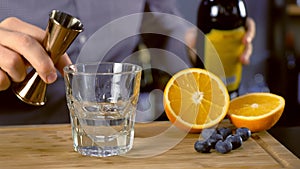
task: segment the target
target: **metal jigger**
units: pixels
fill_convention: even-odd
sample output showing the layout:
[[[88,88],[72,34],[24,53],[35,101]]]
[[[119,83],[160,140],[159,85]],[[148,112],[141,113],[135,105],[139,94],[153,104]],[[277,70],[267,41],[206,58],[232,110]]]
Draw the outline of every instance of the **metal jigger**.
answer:
[[[43,41],[43,46],[47,52],[50,56],[54,64],[62,54],[63,55],[79,33],[83,31],[83,24],[76,18],[68,14],[61,12],[57,10],[53,10],[50,14],[48,25],[46,29],[46,35]],[[24,81],[19,83],[13,83],[12,88],[17,97],[26,103],[33,105],[44,105],[46,101],[46,89],[47,85],[39,76],[37,72],[34,69],[30,72],[29,72]]]

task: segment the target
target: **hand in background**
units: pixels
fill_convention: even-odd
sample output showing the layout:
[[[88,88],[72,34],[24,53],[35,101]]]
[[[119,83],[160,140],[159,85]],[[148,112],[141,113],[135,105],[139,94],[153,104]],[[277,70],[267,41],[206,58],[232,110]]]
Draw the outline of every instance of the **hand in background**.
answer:
[[[246,21],[246,33],[244,37],[242,42],[244,43],[245,47],[245,49],[240,58],[241,63],[244,64],[249,64],[250,62],[250,57],[253,51],[253,49],[252,42],[255,36],[256,29],[255,22],[252,18],[248,17]]]
[[[252,18],[248,17],[246,21],[246,33],[242,41],[242,42],[245,46],[245,50],[244,51],[240,57],[240,62],[245,65],[250,63],[250,57],[253,51],[253,49],[252,42],[255,36],[256,29],[255,22]],[[197,32],[198,31],[193,28],[189,28],[191,29],[188,29],[185,36],[185,40],[186,44],[188,47],[188,54],[193,65],[196,65],[197,60],[196,51],[195,53],[196,50]]]
[[[7,18],[0,23],[0,87],[0,91],[5,90],[10,87],[11,81],[20,82],[24,80],[26,75],[27,69],[31,66],[37,71],[42,80],[49,84],[54,82],[57,77],[56,70],[55,66],[62,74],[64,66],[70,64],[71,62],[67,54],[65,54],[59,58],[58,62],[54,65],[50,57],[44,49],[42,45],[42,42],[45,35],[45,31],[35,26],[20,20],[20,19],[12,17]]]

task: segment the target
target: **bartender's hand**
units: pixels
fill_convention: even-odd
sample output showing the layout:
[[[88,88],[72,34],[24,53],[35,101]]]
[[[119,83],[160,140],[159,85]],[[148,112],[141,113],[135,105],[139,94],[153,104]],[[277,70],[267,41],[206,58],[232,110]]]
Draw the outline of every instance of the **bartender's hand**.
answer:
[[[45,31],[35,26],[25,22],[13,17],[9,17],[11,18],[7,18],[0,23],[0,87],[0,91],[5,90],[10,87],[11,81],[20,82],[24,80],[27,73],[27,69],[31,66],[37,71],[42,80],[49,84],[54,82],[57,78],[56,67],[62,74],[63,70],[63,67],[71,63],[71,62],[67,54],[62,55],[54,66],[53,62],[50,57],[44,49],[42,45],[43,38],[45,37]]]
[[[245,46],[245,50],[244,51],[240,57],[240,60],[242,64],[249,64],[250,62],[250,57],[253,51],[253,49],[252,42],[255,36],[256,29],[255,22],[252,18],[248,17],[246,21],[246,33],[243,39],[243,42]]]
[[[254,39],[256,30],[255,22],[252,18],[248,17],[246,21],[246,33],[244,37],[243,38],[242,43],[244,43],[245,47],[245,49],[241,56],[240,55],[240,60],[242,64],[249,64],[250,62],[250,57],[252,53],[253,50],[252,41]],[[196,42],[197,38],[197,30],[193,29],[189,29],[186,34],[185,39],[186,43],[189,48],[188,52],[189,52],[190,59],[193,65],[195,65],[197,60],[195,53]]]

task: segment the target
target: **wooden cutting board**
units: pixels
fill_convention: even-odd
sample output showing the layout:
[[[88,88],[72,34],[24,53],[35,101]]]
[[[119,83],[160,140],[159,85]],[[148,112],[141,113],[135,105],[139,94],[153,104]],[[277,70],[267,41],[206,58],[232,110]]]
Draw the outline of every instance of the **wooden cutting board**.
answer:
[[[117,168],[121,169],[150,168],[214,168],[260,168],[264,169],[285,168],[300,168],[300,160],[270,135],[266,132],[254,133],[250,139],[245,142],[242,147],[227,154],[221,154],[214,151],[208,154],[197,153],[193,147],[195,141],[199,138],[199,134],[188,134],[181,131],[174,127],[168,122],[155,122],[146,124],[136,124],[136,135],[133,149],[129,153],[124,156],[118,156],[102,158],[89,157],[82,156],[72,149],[71,128],[69,124],[49,125],[12,126],[0,127],[0,169],[28,168],[32,169],[37,168],[46,168],[65,169],[70,168],[74,169],[85,168]],[[232,127],[228,121],[224,120],[221,125]]]

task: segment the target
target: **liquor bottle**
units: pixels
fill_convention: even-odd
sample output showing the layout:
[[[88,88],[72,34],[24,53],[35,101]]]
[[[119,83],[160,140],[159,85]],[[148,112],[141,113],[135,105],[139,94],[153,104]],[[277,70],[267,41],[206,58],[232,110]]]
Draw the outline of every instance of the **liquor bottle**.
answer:
[[[245,26],[247,15],[246,3],[242,0],[202,0],[199,7],[198,12],[198,18],[197,25],[200,30],[206,35],[204,42],[204,65],[207,70],[215,69],[217,61],[222,63],[225,75],[225,79],[222,79],[226,85],[228,90],[231,97],[232,98],[237,96],[242,74],[242,65],[239,58],[243,51],[245,46],[243,45],[242,40],[245,33]],[[211,46],[215,47],[216,53],[212,52],[211,51]],[[215,55],[217,52],[218,57],[211,55]]]

